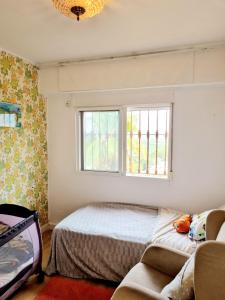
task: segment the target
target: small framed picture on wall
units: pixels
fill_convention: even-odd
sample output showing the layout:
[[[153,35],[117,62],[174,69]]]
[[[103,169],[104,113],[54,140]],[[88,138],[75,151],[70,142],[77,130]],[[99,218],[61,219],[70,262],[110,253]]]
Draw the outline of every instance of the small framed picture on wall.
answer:
[[[1,102],[0,100],[0,128],[20,128],[22,127],[21,118],[22,118],[21,107],[19,104],[17,104],[6,102]]]

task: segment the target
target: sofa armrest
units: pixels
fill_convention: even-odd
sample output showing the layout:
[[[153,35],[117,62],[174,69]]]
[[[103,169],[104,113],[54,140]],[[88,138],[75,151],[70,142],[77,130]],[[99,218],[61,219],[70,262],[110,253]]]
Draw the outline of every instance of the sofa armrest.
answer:
[[[215,210],[211,212],[210,212],[207,218],[206,223],[206,239],[209,240],[216,240],[218,233],[222,225],[225,221],[225,211],[223,210]]]
[[[124,284],[124,285],[118,287],[112,297],[111,300],[168,300],[168,298],[163,297],[161,294],[141,286],[135,283],[129,283],[129,285]]]
[[[150,245],[146,250],[144,253],[142,259],[141,257],[141,262],[150,266],[157,270],[166,274],[172,277],[175,277],[183,266],[184,264],[190,256],[190,255],[184,252],[178,250],[155,244],[156,245]]]
[[[194,277],[195,299],[200,300],[224,299],[225,295],[225,243],[221,242],[211,241],[203,243],[197,250],[196,253],[195,262]]]

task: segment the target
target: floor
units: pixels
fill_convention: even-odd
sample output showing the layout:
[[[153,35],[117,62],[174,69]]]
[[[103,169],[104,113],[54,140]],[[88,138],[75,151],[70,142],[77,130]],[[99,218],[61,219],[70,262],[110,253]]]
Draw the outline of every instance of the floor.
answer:
[[[37,283],[37,279],[36,276],[32,276],[28,281],[15,295],[10,298],[12,300],[33,300],[49,279],[48,277],[45,277],[44,283],[40,284],[41,283]],[[50,251],[51,241],[51,231],[48,231],[43,234],[43,268],[44,270],[47,264]]]

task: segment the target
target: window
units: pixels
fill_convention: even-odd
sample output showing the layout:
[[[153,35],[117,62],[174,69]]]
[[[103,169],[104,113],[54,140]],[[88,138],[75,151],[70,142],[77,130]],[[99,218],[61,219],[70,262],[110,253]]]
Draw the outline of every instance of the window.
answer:
[[[113,111],[85,111],[81,112],[81,169],[85,171],[92,171],[115,172],[119,172],[119,110]]]
[[[155,106],[135,107],[128,107],[110,110],[102,108],[94,110],[88,109],[82,109],[78,111],[79,117],[79,142],[80,146],[79,159],[80,171],[88,171],[118,173],[130,176],[167,178],[169,175],[170,161],[171,129],[171,105],[153,105]]]
[[[170,107],[159,107],[157,108],[132,108],[127,111],[127,140],[126,163],[126,171],[128,175],[157,176],[167,176],[168,174],[169,134],[170,114]]]

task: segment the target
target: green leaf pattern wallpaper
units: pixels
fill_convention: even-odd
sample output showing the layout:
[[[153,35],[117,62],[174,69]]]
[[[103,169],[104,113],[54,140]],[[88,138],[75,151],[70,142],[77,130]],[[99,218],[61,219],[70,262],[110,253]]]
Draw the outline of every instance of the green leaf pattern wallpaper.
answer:
[[[32,209],[36,209],[39,211],[41,224],[46,224],[48,221],[48,205],[47,192],[48,188],[47,153],[47,143],[46,132],[47,128],[46,119],[46,99],[38,93],[38,70],[34,65],[27,63],[19,58],[2,51],[0,54],[0,101],[20,104],[22,112],[22,128],[0,128],[0,203],[12,203],[22,205]]]

